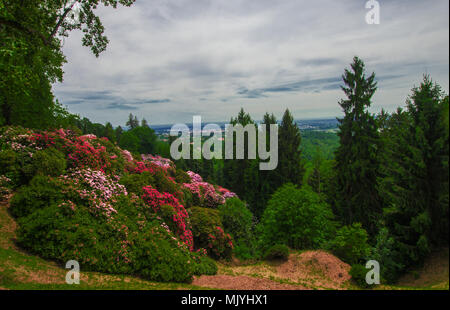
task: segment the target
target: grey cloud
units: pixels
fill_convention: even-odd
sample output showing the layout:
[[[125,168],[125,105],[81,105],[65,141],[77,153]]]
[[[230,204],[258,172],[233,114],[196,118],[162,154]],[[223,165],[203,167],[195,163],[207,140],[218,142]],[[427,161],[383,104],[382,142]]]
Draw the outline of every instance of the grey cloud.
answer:
[[[130,104],[118,103],[112,103],[110,104],[109,104],[105,107],[102,109],[120,110],[137,110],[138,108],[134,106],[128,105]]]
[[[428,73],[448,92],[449,80],[448,1],[434,1],[432,5],[425,1],[381,1],[381,25],[366,25],[364,17],[367,11],[362,0],[335,1],[331,0],[308,1],[304,0],[154,0],[137,2],[130,8],[119,8],[120,13],[108,8],[99,8],[99,13],[104,23],[110,43],[106,52],[97,59],[80,43],[81,35],[74,32],[65,42],[64,49],[68,62],[64,68],[65,74],[63,84],[54,84],[55,96],[73,112],[89,116],[94,121],[110,121],[114,124],[124,124],[127,114],[113,112],[129,110],[153,123],[166,123],[184,121],[193,112],[206,115],[211,119],[227,120],[238,111],[243,101],[248,101],[247,110],[258,119],[268,110],[280,116],[287,106],[293,111],[307,111],[309,117],[339,114],[338,100],[343,95],[339,88],[342,83],[340,77],[356,54],[363,59],[369,72],[375,71],[379,85],[373,106],[394,107],[401,105],[413,86],[419,83],[423,73]]]
[[[250,90],[246,88],[242,88],[238,90],[237,94],[242,96],[246,98],[260,98],[267,97],[267,93],[294,92],[315,92],[323,90],[339,89],[339,86],[341,82],[341,78],[324,78],[322,79],[308,80],[291,83],[280,85],[264,88]]]

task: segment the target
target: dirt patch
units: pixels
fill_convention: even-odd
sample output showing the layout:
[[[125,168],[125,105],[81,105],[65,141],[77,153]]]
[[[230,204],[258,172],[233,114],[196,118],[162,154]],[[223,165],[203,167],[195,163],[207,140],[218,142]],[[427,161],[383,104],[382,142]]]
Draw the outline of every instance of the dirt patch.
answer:
[[[282,283],[285,282],[292,285],[299,285],[308,289],[345,289],[349,287],[349,281],[351,277],[349,274],[350,266],[328,252],[319,250],[317,251],[307,251],[300,254],[291,254],[287,262],[269,263],[264,262],[254,265],[250,265],[244,266],[240,265],[228,266],[219,266],[219,275],[255,277]]]
[[[195,277],[192,284],[198,286],[205,287],[222,289],[227,290],[303,290],[307,288],[297,285],[283,284],[271,280],[246,276],[215,275],[217,276],[205,276]]]
[[[351,278],[349,272],[351,267],[333,255],[324,251],[307,251],[300,254],[291,254],[288,261],[278,266],[276,270],[278,277],[289,280],[293,282],[301,282],[306,281],[317,287],[338,289]]]

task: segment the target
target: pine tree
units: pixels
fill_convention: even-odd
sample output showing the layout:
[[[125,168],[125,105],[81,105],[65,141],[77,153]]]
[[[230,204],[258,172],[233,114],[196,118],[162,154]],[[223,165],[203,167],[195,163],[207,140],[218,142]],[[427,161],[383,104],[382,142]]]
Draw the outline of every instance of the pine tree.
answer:
[[[115,141],[119,142],[120,140],[120,138],[123,132],[123,128],[120,126],[119,126],[115,129],[115,133],[116,139]]]
[[[323,183],[322,185],[323,181],[322,175],[321,166],[323,162],[323,159],[320,152],[320,149],[317,148],[313,158],[312,161],[313,166],[312,171],[308,178],[308,185],[312,188],[314,192],[318,193],[319,195],[322,193]]]
[[[379,171],[379,160],[378,151],[380,144],[380,140],[376,121],[374,117],[368,110],[371,104],[371,100],[377,88],[374,72],[366,79],[364,62],[355,56],[350,70],[346,69],[342,77],[345,85],[342,89],[348,98],[339,102],[345,115],[342,119],[338,119],[339,123],[339,131],[340,145],[335,153],[336,197],[335,214],[346,224],[360,222],[370,235],[374,236],[377,229],[377,225],[382,211],[382,204],[376,183]]]
[[[273,170],[265,170],[259,171],[259,178],[258,203],[257,211],[255,215],[259,218],[263,213],[268,201],[277,188],[276,177],[277,169]],[[266,125],[266,150],[268,150],[270,145],[270,125],[277,124],[276,117],[272,114],[266,113],[263,117],[262,124]]]
[[[413,88],[412,95],[408,98],[406,111],[400,109],[389,118],[387,131],[383,134],[386,147],[383,169],[384,178],[380,181],[388,206],[385,213],[385,220],[390,233],[396,241],[396,249],[403,257],[402,261],[406,267],[422,262],[433,246],[448,245],[449,214],[448,203],[448,149],[448,128],[445,124],[445,109],[446,101],[439,86],[431,81],[430,77],[426,76],[420,86]]]
[[[305,172],[304,164],[302,159],[300,146],[301,144],[301,133],[296,123],[294,122],[293,117],[289,110],[287,108],[283,116],[279,130],[279,142],[278,148],[279,160],[275,175],[274,186],[277,188],[286,183],[291,183],[297,185],[302,185],[303,176]]]
[[[109,122],[108,121],[105,125],[104,133],[104,137],[108,138],[111,142],[115,142],[116,140],[116,135],[113,127],[111,123]]]
[[[240,198],[248,203],[250,211],[255,214],[262,214],[261,210],[262,208],[258,190],[259,190],[259,186],[258,182],[259,178],[259,159],[248,159],[248,144],[249,146],[247,135],[245,135],[244,144],[244,149],[245,159],[224,159],[224,174],[225,186],[237,193]],[[247,113],[242,108],[236,118],[231,118],[230,124],[234,125],[239,124],[244,127],[248,125],[255,126],[255,132],[257,132],[255,123],[249,114]],[[233,139],[234,143],[234,150],[236,150],[236,139]]]

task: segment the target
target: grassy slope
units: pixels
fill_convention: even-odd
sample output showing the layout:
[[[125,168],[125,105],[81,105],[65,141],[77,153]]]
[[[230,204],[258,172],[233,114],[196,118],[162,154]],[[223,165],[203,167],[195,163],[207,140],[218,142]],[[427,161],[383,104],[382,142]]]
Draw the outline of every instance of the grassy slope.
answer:
[[[98,289],[117,290],[178,290],[204,289],[206,288],[187,284],[151,282],[131,276],[111,275],[93,272],[81,272],[81,285],[67,285],[65,281],[66,269],[52,261],[48,261],[19,249],[14,243],[16,224],[8,212],[6,202],[0,202],[0,289],[11,289],[26,290],[30,289],[39,290],[54,289],[58,290],[71,289],[87,289],[94,290]],[[377,289],[449,289],[449,268],[448,261],[449,256],[448,248],[431,256],[422,269],[415,271],[401,279],[398,286],[381,286]],[[236,266],[232,267],[219,264],[219,274],[236,276],[245,275],[260,278],[265,278],[280,283],[286,283],[296,285],[301,285],[310,289],[327,289],[327,287],[316,287],[314,281],[305,280],[300,282],[292,282],[281,278],[273,273],[273,266],[263,262],[253,265],[240,267]],[[358,289],[349,283],[341,288],[347,289]],[[312,273],[308,276],[316,277]]]

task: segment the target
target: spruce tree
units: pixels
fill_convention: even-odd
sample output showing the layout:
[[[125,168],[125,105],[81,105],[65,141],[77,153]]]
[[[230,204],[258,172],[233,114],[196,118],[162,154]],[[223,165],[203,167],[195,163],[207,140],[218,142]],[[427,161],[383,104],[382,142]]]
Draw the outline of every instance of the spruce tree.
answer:
[[[262,214],[261,209],[262,208],[261,204],[262,202],[259,195],[259,187],[258,183],[259,177],[259,162],[258,158],[254,159],[248,159],[248,146],[249,144],[247,135],[245,135],[244,142],[244,159],[237,159],[234,155],[234,159],[224,159],[224,174],[225,186],[237,193],[240,198],[248,203],[250,210],[255,214]],[[244,128],[248,125],[255,126],[255,132],[257,131],[255,122],[248,113],[246,113],[242,107],[236,118],[231,118],[230,123],[232,125],[241,124]],[[236,139],[233,139],[234,146],[233,146],[236,151]]]
[[[448,199],[449,195],[448,182],[448,125],[444,119],[449,116],[444,112],[447,100],[443,95],[439,86],[431,81],[430,77],[426,76],[420,86],[413,88],[412,95],[408,98],[406,111],[400,109],[390,117],[384,139],[386,146],[383,169],[384,176],[380,181],[388,207],[385,211],[385,221],[390,233],[396,242],[395,250],[400,254],[405,267],[421,263],[426,256],[434,246],[448,245],[449,214]]]
[[[376,121],[374,117],[368,110],[371,104],[371,100],[377,88],[374,72],[367,78],[365,72],[365,65],[361,59],[354,57],[350,70],[346,69],[342,77],[345,84],[342,88],[347,98],[339,101],[345,115],[342,119],[338,119],[340,144],[335,154],[336,198],[334,211],[343,223],[350,224],[359,221],[372,237],[375,233],[382,209],[382,205],[376,181],[378,176],[379,166],[379,159],[378,152],[380,145],[380,140]]]
[[[268,201],[277,188],[276,177],[277,169],[273,170],[265,170],[259,171],[259,193],[258,202],[259,204],[258,209],[255,215],[259,218],[263,213]],[[277,124],[276,117],[272,114],[266,113],[263,117],[262,124],[266,125],[266,149],[268,152],[270,145],[270,125]]]
[[[286,183],[291,183],[295,185],[301,186],[305,169],[302,159],[300,146],[301,144],[301,134],[297,125],[294,121],[293,116],[287,108],[283,116],[279,130],[279,141],[278,150],[279,158],[278,165],[275,176],[274,185],[277,188]]]

